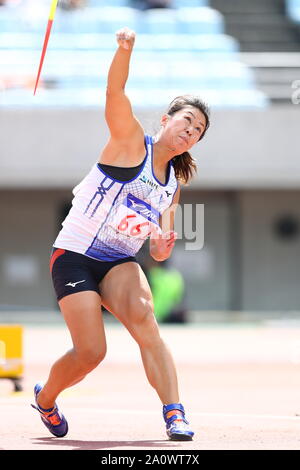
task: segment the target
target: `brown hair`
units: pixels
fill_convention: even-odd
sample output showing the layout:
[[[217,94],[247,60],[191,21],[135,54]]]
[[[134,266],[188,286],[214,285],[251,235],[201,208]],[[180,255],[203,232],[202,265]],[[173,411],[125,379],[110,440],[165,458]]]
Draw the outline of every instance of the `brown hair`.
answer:
[[[210,111],[208,105],[203,101],[199,97],[191,95],[183,95],[175,98],[170,104],[166,113],[171,116],[175,114],[178,111],[189,105],[194,107],[200,110],[204,115],[206,119],[206,125],[204,131],[201,135],[199,141],[203,138],[206,132],[210,125]],[[173,164],[176,178],[184,184],[187,184],[197,170],[196,162],[189,152],[183,152],[185,153],[175,156],[172,160]]]

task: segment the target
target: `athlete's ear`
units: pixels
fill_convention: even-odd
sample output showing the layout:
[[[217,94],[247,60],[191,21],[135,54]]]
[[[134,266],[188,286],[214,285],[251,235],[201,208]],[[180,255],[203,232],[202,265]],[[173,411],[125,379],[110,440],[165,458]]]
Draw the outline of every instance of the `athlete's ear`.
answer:
[[[169,120],[171,116],[168,114],[164,114],[161,118],[161,126],[165,127],[165,126]]]

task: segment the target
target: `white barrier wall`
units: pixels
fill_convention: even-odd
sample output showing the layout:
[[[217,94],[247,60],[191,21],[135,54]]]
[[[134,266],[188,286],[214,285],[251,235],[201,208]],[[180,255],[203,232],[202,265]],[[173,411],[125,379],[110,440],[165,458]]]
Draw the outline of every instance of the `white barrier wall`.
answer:
[[[300,188],[299,128],[300,120],[300,106],[292,105],[281,107],[273,107],[266,110],[212,110],[212,125],[206,137],[193,151],[199,162],[199,175],[193,184],[196,188]],[[109,134],[104,120],[102,108],[88,109],[19,109],[0,109],[0,187],[9,188],[47,187],[47,188],[71,186],[77,183],[96,160]],[[138,110],[137,115],[148,133],[153,134],[159,127],[159,119],[163,110],[153,112]]]

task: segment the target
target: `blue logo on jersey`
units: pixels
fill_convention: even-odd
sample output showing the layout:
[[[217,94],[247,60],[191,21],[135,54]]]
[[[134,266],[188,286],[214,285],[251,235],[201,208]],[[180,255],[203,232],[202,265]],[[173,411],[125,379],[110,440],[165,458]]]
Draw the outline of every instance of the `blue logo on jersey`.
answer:
[[[136,197],[130,193],[129,193],[126,198],[124,202],[126,206],[145,218],[149,221],[150,221],[158,225],[159,225],[159,221],[160,213],[148,203]]]
[[[157,189],[159,188],[159,185],[154,182],[148,178],[144,175],[139,179],[139,180],[148,185],[152,188]]]
[[[115,181],[110,179],[106,177],[104,177],[104,179],[100,182],[99,186],[93,196],[85,210],[84,214],[86,214],[90,212],[89,218],[92,218],[95,214],[98,208],[103,201],[105,196],[107,193],[115,183]],[[104,186],[104,183],[107,181],[108,186]]]

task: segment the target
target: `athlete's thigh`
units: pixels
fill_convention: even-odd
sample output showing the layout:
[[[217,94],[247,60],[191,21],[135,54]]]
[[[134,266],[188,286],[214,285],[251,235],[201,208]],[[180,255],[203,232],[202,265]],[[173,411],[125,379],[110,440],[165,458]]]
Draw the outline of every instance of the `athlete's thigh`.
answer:
[[[99,286],[103,305],[127,327],[130,323],[139,321],[144,314],[152,310],[153,312],[153,302],[151,290],[146,277],[142,269],[138,263],[132,262],[128,262],[116,266],[111,269],[101,282]]]
[[[105,333],[101,308],[101,299],[100,295],[93,291],[86,291],[82,292],[78,292],[64,297],[59,301],[59,306],[69,329],[75,349],[83,351],[90,350],[101,352],[106,351],[106,344]]]

